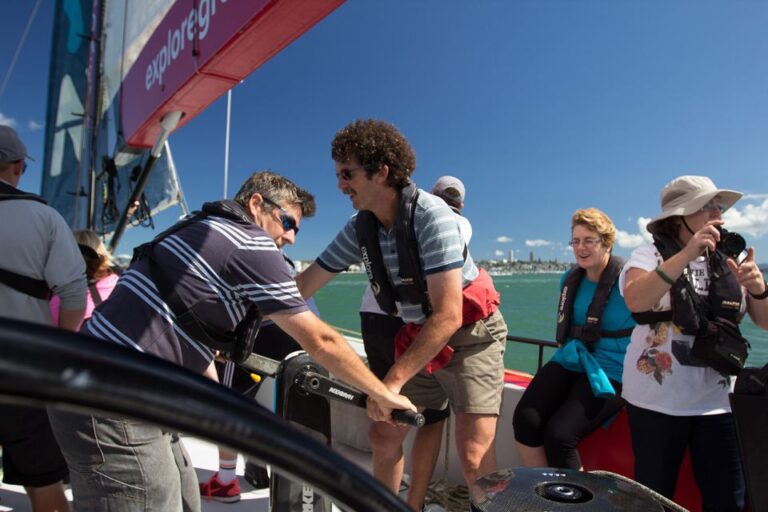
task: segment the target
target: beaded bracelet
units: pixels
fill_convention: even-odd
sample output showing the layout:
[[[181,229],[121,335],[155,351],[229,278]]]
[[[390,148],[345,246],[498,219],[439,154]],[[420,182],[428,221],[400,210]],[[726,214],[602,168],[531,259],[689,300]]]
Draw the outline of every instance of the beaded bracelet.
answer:
[[[655,270],[656,273],[663,281],[671,286],[676,282],[659,267],[661,266],[657,266]]]
[[[748,291],[749,294],[753,299],[758,300],[762,300],[768,298],[768,283],[766,283],[765,287],[763,292],[759,294],[752,294],[752,293]]]

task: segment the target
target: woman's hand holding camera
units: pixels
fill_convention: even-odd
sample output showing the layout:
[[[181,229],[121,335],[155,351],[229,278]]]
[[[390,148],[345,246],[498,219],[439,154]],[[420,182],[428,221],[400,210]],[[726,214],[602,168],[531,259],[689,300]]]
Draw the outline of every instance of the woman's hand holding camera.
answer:
[[[688,257],[688,261],[692,261],[706,252],[713,252],[720,239],[720,231],[716,228],[724,222],[721,220],[713,220],[708,222],[700,229],[693,234],[683,250]]]

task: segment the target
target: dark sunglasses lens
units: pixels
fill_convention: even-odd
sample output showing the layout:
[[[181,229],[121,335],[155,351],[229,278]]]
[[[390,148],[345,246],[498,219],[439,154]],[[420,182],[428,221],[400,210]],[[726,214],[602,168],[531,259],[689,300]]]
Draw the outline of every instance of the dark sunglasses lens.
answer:
[[[299,229],[296,225],[295,219],[289,215],[283,214],[281,217],[282,225],[286,231],[292,230],[298,235]]]

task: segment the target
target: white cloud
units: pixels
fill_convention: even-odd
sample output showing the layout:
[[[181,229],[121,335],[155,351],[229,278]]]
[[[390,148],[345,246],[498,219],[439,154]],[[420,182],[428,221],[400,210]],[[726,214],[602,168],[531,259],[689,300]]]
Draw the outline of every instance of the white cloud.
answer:
[[[646,228],[648,224],[652,219],[644,217],[638,217],[636,222],[638,231],[638,233],[631,233],[621,230],[617,230],[616,245],[622,248],[632,249],[644,243],[652,243],[652,237]]]
[[[729,231],[733,231],[749,235],[755,238],[759,238],[768,233],[768,198],[758,204],[747,204],[742,207],[732,207],[723,214],[723,218]]]
[[[500,236],[496,238],[496,242],[499,243],[508,243],[513,241],[513,239],[507,236]]]
[[[44,125],[36,122],[34,121],[29,121],[27,127],[28,125],[29,130],[34,132],[43,129]]]
[[[15,127],[17,124],[16,120],[7,116],[0,112],[0,124]]]
[[[504,256],[504,252],[500,250],[495,250],[495,256]]]
[[[723,218],[729,231],[741,233],[754,238],[761,238],[768,233],[768,194],[751,194],[744,199],[763,200],[756,204],[745,204],[740,207],[733,207],[724,213]],[[632,249],[644,243],[652,243],[652,238],[646,227],[651,218],[639,217],[637,221],[638,233],[631,233],[621,230],[617,231],[616,246],[623,248]]]
[[[742,198],[742,200],[761,200],[768,199],[768,194],[745,194]]]
[[[537,240],[526,240],[524,244],[528,247],[540,247],[552,245],[552,242],[550,241],[539,239],[535,239]]]
[[[631,249],[639,246],[646,242],[645,238],[639,234],[632,234],[621,230],[617,230],[616,237],[616,242],[615,242],[618,247],[627,248]]]

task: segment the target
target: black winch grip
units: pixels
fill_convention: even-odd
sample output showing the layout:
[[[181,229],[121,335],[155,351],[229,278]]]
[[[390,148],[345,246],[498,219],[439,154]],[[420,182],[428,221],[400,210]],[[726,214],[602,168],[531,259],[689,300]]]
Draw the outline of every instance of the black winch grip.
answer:
[[[414,426],[419,427],[424,426],[425,422],[425,418],[423,414],[409,410],[392,410],[392,416],[393,420],[397,422]]]
[[[308,393],[319,395],[327,398],[349,403],[359,407],[366,407],[367,395],[351,387],[334,380],[326,376],[307,369],[293,383]],[[425,421],[424,415],[420,413],[408,410],[393,410],[392,415],[393,420],[397,422],[413,426],[420,427],[424,425]]]
[[[293,385],[297,386],[306,393],[318,395],[339,401],[346,402],[359,407],[366,407],[367,395],[357,390],[316,372],[314,367],[308,366],[298,372],[294,380]],[[250,371],[263,375],[273,377],[280,372],[281,362],[253,353],[238,365]],[[408,410],[393,410],[392,417],[394,421],[413,426],[422,427],[426,421],[423,414]]]

